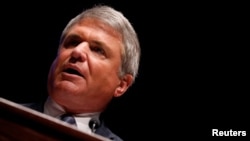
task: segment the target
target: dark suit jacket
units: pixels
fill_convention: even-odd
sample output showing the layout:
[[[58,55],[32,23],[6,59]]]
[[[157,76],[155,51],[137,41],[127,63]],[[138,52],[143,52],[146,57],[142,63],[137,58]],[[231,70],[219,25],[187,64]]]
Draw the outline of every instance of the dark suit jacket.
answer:
[[[95,133],[110,139],[116,141],[123,141],[120,137],[113,133],[105,124],[103,120],[99,120],[101,121],[100,126],[99,125],[95,131]],[[43,107],[45,101],[41,101],[43,102],[35,103],[25,103],[20,105],[22,105],[30,108],[40,112],[43,113],[44,109],[43,110],[44,105]]]

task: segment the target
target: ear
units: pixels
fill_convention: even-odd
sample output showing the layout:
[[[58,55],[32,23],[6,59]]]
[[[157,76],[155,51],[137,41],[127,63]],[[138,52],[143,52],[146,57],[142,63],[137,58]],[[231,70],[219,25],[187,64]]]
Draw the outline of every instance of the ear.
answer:
[[[119,97],[125,93],[132,83],[133,81],[133,76],[131,74],[127,74],[124,76],[123,77],[120,82],[120,83],[116,89],[114,95],[114,97]]]

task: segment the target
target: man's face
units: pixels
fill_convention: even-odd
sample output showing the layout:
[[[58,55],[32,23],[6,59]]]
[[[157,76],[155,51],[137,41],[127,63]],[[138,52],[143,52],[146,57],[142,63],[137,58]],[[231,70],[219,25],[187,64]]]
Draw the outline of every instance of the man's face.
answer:
[[[122,40],[120,35],[109,26],[104,24],[97,20],[91,19],[86,19],[70,28],[59,48],[57,57],[52,64],[49,75],[48,86],[49,95],[59,104],[65,107],[67,110],[75,112],[97,112],[103,110],[105,106],[112,98],[117,90],[120,86],[121,81],[118,76],[121,63],[121,58]]]

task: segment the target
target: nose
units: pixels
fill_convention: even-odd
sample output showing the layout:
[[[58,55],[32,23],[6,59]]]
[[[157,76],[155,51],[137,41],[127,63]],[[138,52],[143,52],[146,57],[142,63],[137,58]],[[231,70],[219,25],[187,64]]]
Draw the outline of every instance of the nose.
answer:
[[[88,43],[86,42],[84,42],[76,46],[73,50],[71,54],[70,62],[73,63],[78,62],[76,61],[83,62],[86,60],[87,56],[88,48]]]

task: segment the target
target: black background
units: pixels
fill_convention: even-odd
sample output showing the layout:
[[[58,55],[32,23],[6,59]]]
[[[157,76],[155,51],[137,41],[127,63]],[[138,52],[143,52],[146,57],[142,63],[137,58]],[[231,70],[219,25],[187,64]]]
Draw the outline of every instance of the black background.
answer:
[[[55,56],[60,34],[67,22],[77,14],[96,3],[107,4],[122,12],[130,20],[138,34],[142,50],[141,63],[137,80],[124,96],[112,102],[107,112],[107,122],[115,132],[126,140],[145,139],[169,138],[170,136],[181,137],[190,136],[195,137],[200,136],[211,137],[211,129],[217,128],[223,130],[248,130],[248,113],[249,101],[247,97],[249,93],[249,34],[247,21],[249,17],[244,3],[178,2],[173,3],[152,1],[145,2],[113,1],[69,1],[67,2],[15,2],[2,4],[1,21],[1,58],[2,88],[1,97],[17,102],[30,102],[38,100],[46,95],[46,88],[47,74],[51,63]]]

